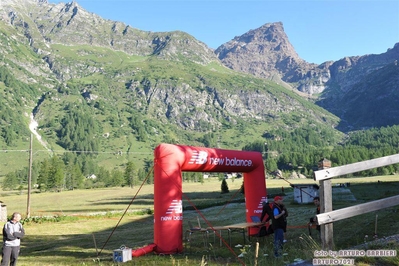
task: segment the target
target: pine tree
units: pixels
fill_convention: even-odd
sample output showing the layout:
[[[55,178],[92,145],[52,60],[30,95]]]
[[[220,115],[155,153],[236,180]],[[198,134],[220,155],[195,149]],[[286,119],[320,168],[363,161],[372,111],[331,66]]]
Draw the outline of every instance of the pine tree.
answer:
[[[229,189],[227,184],[226,179],[223,179],[222,181],[221,188],[221,192],[222,194],[227,193],[229,193]]]
[[[134,184],[134,176],[136,172],[136,168],[135,164],[131,161],[129,161],[126,166],[124,173],[125,183],[132,188],[133,188]]]
[[[3,180],[2,185],[3,190],[13,190],[18,184],[18,180],[16,174],[13,172],[9,172]]]

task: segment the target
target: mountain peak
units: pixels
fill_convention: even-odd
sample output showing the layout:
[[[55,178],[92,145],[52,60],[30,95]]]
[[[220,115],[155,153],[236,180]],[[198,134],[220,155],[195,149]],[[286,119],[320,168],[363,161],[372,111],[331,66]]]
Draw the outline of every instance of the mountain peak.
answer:
[[[273,41],[271,40],[277,41],[283,39],[288,39],[284,31],[283,25],[280,21],[275,23],[267,23],[256,29],[252,30],[250,30],[246,33],[238,37],[236,37],[232,40],[246,42],[257,40],[258,41],[268,40],[266,41]]]
[[[219,47],[215,51],[219,59],[227,66],[238,71],[251,73],[259,77],[266,78],[270,78],[276,75],[283,77],[289,82],[296,78],[292,76],[292,69],[297,68],[299,65],[306,64],[296,53],[294,48],[289,41],[284,29],[282,21],[273,23],[268,23],[256,29],[247,32],[240,36],[236,36],[235,38]]]

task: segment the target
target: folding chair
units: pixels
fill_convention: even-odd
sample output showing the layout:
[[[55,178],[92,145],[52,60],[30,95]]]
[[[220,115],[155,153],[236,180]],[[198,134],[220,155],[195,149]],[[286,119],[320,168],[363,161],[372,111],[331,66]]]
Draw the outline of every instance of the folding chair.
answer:
[[[208,231],[206,228],[202,228],[200,222],[199,217],[197,217],[198,226],[193,226],[192,222],[190,221],[188,221],[189,228],[186,231],[186,235],[185,237],[187,242],[191,249],[191,246],[194,239],[192,234],[199,233],[202,235],[204,247],[207,248],[208,244]]]

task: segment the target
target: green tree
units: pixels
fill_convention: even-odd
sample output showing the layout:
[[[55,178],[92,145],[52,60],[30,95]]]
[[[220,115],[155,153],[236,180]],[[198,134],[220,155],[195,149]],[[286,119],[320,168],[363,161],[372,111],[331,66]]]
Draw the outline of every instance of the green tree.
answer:
[[[15,173],[16,172],[9,172],[5,177],[2,183],[2,186],[3,190],[12,190],[16,188],[18,184],[18,179]]]
[[[137,174],[138,180],[143,181],[144,181],[147,176],[147,172],[142,168],[139,169]]]
[[[77,188],[83,188],[84,184],[85,178],[81,171],[81,169],[77,166],[79,165],[74,165],[72,170],[72,174],[74,182],[74,187]]]
[[[132,188],[133,188],[134,184],[134,177],[136,174],[136,167],[134,163],[130,161],[129,161],[126,166],[124,173],[124,177],[126,184]]]
[[[140,114],[136,114],[130,118],[130,125],[133,130],[135,130],[136,136],[137,136],[137,140],[140,141],[144,142],[147,141],[147,132],[146,132],[144,124],[143,119]]]
[[[124,177],[123,172],[117,169],[113,169],[111,173],[111,181],[110,186],[114,187],[121,186],[124,184]]]
[[[202,136],[203,137],[198,140],[203,143],[205,147],[215,147],[217,144],[217,140],[214,133],[212,132],[210,133],[208,133]]]
[[[2,137],[3,137],[5,141],[8,146],[12,145],[14,141],[15,141],[17,137],[14,128],[13,130],[13,126],[8,126],[3,128]]]
[[[154,162],[152,159],[145,159],[144,162],[144,167],[145,175],[147,178],[146,184],[147,183],[148,184],[153,184],[153,176],[152,174],[148,175],[149,172],[153,170],[153,166]]]
[[[75,110],[72,106],[65,107],[71,111],[61,120],[61,129],[59,132],[60,140],[59,144],[68,150],[72,150],[82,152],[98,151],[99,147],[98,139],[95,137],[99,127],[97,123],[92,116],[87,114],[86,112],[90,112],[90,110]]]
[[[64,166],[65,168],[63,161],[60,159],[55,155],[51,157],[50,161],[50,165],[49,174],[47,182],[47,188],[50,189],[57,191],[62,191],[62,190],[64,186],[64,177],[65,179],[64,172]]]
[[[41,162],[39,172],[37,183],[38,183],[38,188],[42,191],[43,191],[47,190],[47,186],[50,174],[51,174],[50,169],[50,161],[47,159],[46,159]]]
[[[223,194],[225,193],[229,193],[229,190],[228,185],[225,178],[224,180],[223,178],[221,185],[221,193]]]
[[[78,188],[83,188],[84,178],[84,177],[78,165],[74,164],[69,164],[66,166],[65,173],[65,188],[69,190],[72,190]]]
[[[270,158],[266,160],[265,166],[267,171],[270,172],[276,171],[278,169],[276,160],[272,158],[268,157]]]
[[[96,180],[97,186],[102,187],[107,187],[111,185],[112,179],[111,181],[111,176],[110,171],[109,171],[105,168],[104,167],[100,167],[98,172]]]

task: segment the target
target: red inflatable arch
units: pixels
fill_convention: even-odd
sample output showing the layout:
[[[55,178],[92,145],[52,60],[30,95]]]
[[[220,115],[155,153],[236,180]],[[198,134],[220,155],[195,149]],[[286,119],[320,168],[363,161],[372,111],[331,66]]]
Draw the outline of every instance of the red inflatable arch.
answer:
[[[257,152],[229,150],[166,144],[160,144],[154,151],[154,243],[150,248],[157,253],[167,254],[180,253],[183,249],[183,223],[182,200],[182,171],[201,172],[240,172],[244,173],[245,198],[246,210],[246,221],[251,222],[250,216],[254,215],[260,215],[262,211],[262,203],[266,197],[266,187],[264,167],[261,153]]]

